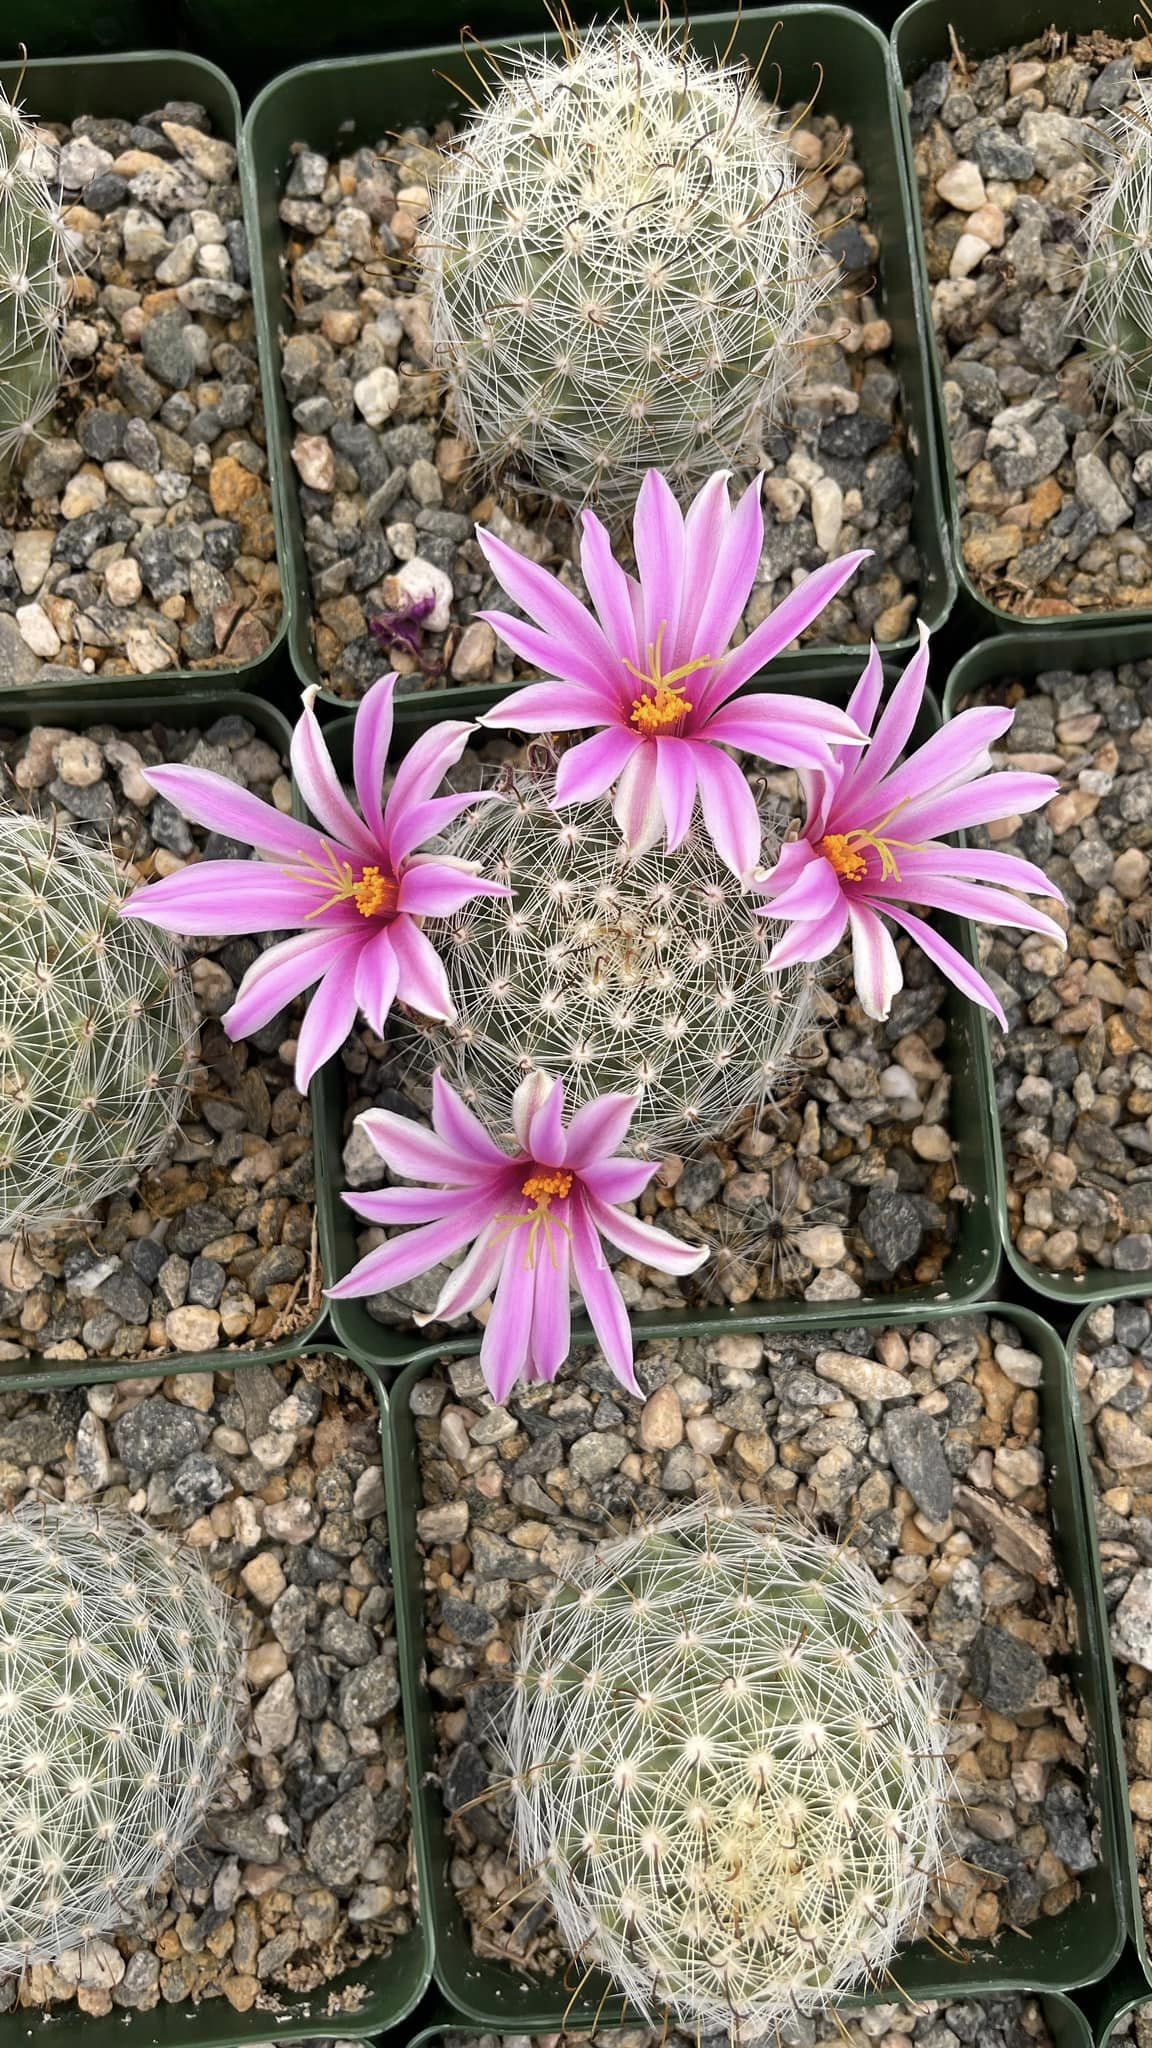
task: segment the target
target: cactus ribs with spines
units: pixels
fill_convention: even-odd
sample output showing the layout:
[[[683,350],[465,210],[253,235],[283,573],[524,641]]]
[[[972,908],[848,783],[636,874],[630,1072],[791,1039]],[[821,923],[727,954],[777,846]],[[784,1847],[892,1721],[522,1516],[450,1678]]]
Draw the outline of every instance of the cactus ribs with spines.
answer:
[[[236,1735],[240,1660],[228,1604],[190,1553],[179,1553],[133,1515],[45,1501],[0,1517],[0,1976],[56,1957],[114,1929],[141,1908],[156,1880],[195,1835]]]
[[[191,991],[174,946],[164,935],[120,918],[120,905],[128,891],[111,855],[86,845],[67,827],[13,810],[0,813],[0,1238],[20,1228],[43,1228],[76,1215],[127,1185],[162,1155],[179,1118],[189,1082],[196,1021]]]
[[[805,178],[785,131],[743,63],[709,63],[688,44],[683,27],[666,19],[656,27],[619,24],[563,36],[563,53],[493,54],[494,90],[446,157],[421,245],[433,341],[452,388],[461,425],[486,468],[523,470],[546,492],[571,506],[593,501],[610,517],[626,511],[647,468],[659,467],[678,491],[687,492],[721,463],[755,459],[762,428],[778,407],[814,319],[836,282],[836,264],[823,254],[805,202]]]
[[[68,242],[53,195],[35,163],[35,130],[0,89],[0,484],[11,464],[55,406],[62,370],[61,334],[69,283]]]
[[[1069,313],[1070,329],[1084,340],[1093,362],[1095,380],[1106,402],[1116,410],[1127,410],[1146,422],[1152,414],[1152,84],[1142,79],[1130,102],[1107,117],[1097,133],[1102,175],[1083,220],[1084,263],[1080,283]]]

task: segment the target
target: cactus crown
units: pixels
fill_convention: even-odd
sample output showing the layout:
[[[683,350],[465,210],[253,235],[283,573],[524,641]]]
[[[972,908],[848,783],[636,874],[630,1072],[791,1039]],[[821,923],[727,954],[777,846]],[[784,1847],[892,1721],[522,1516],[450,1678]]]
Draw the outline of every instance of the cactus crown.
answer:
[[[450,919],[427,921],[428,934],[444,959],[457,1018],[421,1028],[450,1080],[499,1129],[517,1082],[535,1067],[563,1080],[572,1104],[617,1091],[639,1096],[631,1141],[641,1151],[716,1134],[755,1110],[795,1064],[814,1017],[815,972],[809,965],[769,974],[765,964],[779,929],[757,916],[702,831],[693,826],[680,849],[629,855],[607,798],[557,814],[543,785],[519,778],[506,801],[479,806],[450,831],[446,847],[512,889],[511,899],[474,898]]]
[[[0,1975],[54,1957],[118,1926],[146,1895],[199,1823],[235,1735],[239,1655],[226,1602],[191,1556],[173,1552],[146,1524],[131,1516],[45,1502],[0,1518]]]
[[[149,926],[118,916],[126,888],[111,856],[86,846],[75,834],[30,816],[0,813],[0,1236],[22,1226],[43,1227],[73,1215],[124,1186],[161,1155],[179,1115],[189,1078],[194,1019],[191,995],[171,941]]]
[[[67,243],[54,200],[38,164],[35,132],[0,90],[0,469],[14,457],[56,403],[62,360],[60,335],[68,288]]]
[[[1085,258],[1078,288],[1069,311],[1070,328],[1083,340],[1093,360],[1095,378],[1103,397],[1117,410],[1130,410],[1139,416],[1152,415],[1152,84],[1140,81],[1133,101],[1109,117],[1100,137],[1104,158],[1102,177],[1088,205],[1083,224]]]
[[[606,1545],[525,1624],[504,1732],[521,1862],[538,1868],[571,1950],[607,1969],[639,2012],[756,2037],[783,2020],[876,1978],[919,1918],[941,1849],[949,1786],[936,1681],[916,1636],[863,1564],[799,1522],[716,1502],[697,1502],[665,1520]]]
[[[760,424],[774,409],[795,365],[797,347],[829,289],[834,267],[824,259],[804,200],[803,177],[783,129],[741,65],[709,65],[686,44],[683,30],[667,20],[659,26],[615,25],[564,38],[567,54],[502,53],[494,97],[467,126],[435,189],[422,255],[433,339],[452,381],[461,425],[489,468],[509,461],[569,505],[594,499],[609,516],[628,510],[646,470],[657,466],[675,489],[692,489],[722,462],[755,458]]]

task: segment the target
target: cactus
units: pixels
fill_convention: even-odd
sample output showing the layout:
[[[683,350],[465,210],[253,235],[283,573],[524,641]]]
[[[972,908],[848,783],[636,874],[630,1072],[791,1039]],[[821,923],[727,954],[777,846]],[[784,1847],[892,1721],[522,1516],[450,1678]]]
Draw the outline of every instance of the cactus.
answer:
[[[689,490],[724,463],[756,459],[760,426],[776,407],[833,276],[805,206],[804,179],[785,133],[742,64],[711,66],[687,46],[682,27],[666,21],[660,27],[613,26],[566,38],[566,56],[520,52],[498,65],[500,88],[467,126],[434,189],[421,255],[436,357],[448,372],[461,425],[489,469],[511,462],[561,501],[578,506],[593,498],[610,517],[630,509],[645,471],[659,467],[675,489]]]
[[[17,455],[55,404],[61,375],[61,330],[68,288],[67,244],[54,200],[36,161],[35,132],[0,90],[0,472]]]
[[[0,1977],[116,1929],[130,1916],[197,1828],[235,1735],[240,1657],[226,1602],[190,1554],[174,1553],[144,1522],[125,1514],[43,1502],[0,1518]]]
[[[638,2012],[752,2039],[877,1977],[918,1921],[942,1850],[949,1786],[936,1678],[908,1622],[889,1605],[867,1567],[798,1521],[713,1500],[604,1545],[524,1624],[503,1735],[521,1863],[538,1870],[566,1942],[582,1961],[605,1967]]]
[[[1142,80],[1136,87],[1136,98],[1109,116],[1099,138],[1103,161],[1102,176],[1087,205],[1082,225],[1085,254],[1079,284],[1069,310],[1069,328],[1084,342],[1092,359],[1096,385],[1109,405],[1144,418],[1152,414],[1152,85]]]
[[[191,995],[171,941],[147,926],[119,917],[125,887],[111,856],[86,846],[76,835],[32,816],[0,813],[0,1237],[22,1226],[41,1228],[76,1214],[125,1185],[161,1155],[178,1118],[188,1084],[194,1017]]]
[[[759,916],[698,826],[674,854],[658,847],[633,858],[621,839],[608,797],[559,814],[550,806],[546,786],[519,778],[506,801],[481,805],[451,830],[446,847],[513,891],[511,899],[475,898],[450,919],[427,921],[426,931],[444,961],[456,1018],[420,1024],[423,1037],[455,1086],[477,1106],[493,1130],[502,1127],[515,1086],[535,1067],[564,1081],[572,1105],[616,1091],[640,1096],[630,1141],[644,1153],[723,1132],[756,1112],[797,1061],[814,1019],[816,972],[811,966],[769,974],[765,963],[780,929]]]

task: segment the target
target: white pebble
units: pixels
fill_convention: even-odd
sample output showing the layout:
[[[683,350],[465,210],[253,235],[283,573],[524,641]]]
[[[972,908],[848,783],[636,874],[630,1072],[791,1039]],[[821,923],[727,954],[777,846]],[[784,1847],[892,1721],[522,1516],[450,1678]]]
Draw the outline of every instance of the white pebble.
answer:
[[[967,278],[990,251],[990,244],[981,237],[970,233],[964,233],[959,238],[954,248],[950,266],[950,276],[957,280]]]
[[[59,653],[62,643],[48,616],[38,604],[32,603],[16,608],[16,621],[21,638],[32,652],[45,659],[51,660]]]
[[[387,365],[381,365],[357,381],[352,389],[356,406],[369,425],[378,426],[391,417],[399,401],[400,389],[397,373]]]
[[[977,165],[969,160],[961,160],[944,172],[936,181],[936,193],[949,205],[969,214],[985,204],[986,191],[982,175]]]
[[[400,587],[405,601],[412,602],[432,595],[435,600],[434,608],[422,622],[425,628],[432,631],[445,631],[450,623],[450,609],[453,597],[453,585],[446,573],[421,557],[416,556],[400,566],[389,580]]]
[[[832,556],[836,551],[843,520],[843,494],[840,484],[826,475],[811,487],[811,511],[817,546],[826,557]]]

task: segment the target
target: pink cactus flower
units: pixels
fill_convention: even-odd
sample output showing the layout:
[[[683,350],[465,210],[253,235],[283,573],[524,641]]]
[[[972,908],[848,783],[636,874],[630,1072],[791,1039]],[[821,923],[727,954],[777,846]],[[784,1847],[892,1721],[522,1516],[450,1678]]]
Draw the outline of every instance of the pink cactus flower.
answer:
[[[838,754],[832,769],[804,773],[808,814],[801,836],[785,845],[776,866],[757,887],[770,897],[761,914],[792,923],[768,962],[777,967],[823,959],[851,932],[855,986],[866,1013],[884,1020],[903,981],[897,949],[882,914],[909,934],[948,979],[1007,1028],[1003,1010],[990,986],[947,941],[907,905],[952,912],[978,922],[1040,932],[1065,945],[1065,934],[1053,918],[1008,891],[1063,900],[1060,890],[1037,866],[1015,855],[940,844],[945,834],[1036,809],[1050,800],[1060,785],[1048,775],[1011,771],[992,773],[991,746],[1012,725],[1013,710],[991,706],[961,712],[901,763],[900,758],[920,709],[927,678],[929,637],[921,625],[921,644],[872,732],[883,689],[882,664],[874,646],[848,709],[870,740],[864,754]]]
[[[555,578],[488,533],[478,532],[479,543],[501,586],[532,624],[498,610],[483,613],[512,650],[544,671],[549,680],[521,687],[481,718],[482,725],[536,733],[598,729],[560,759],[556,795],[559,804],[593,800],[615,786],[615,815],[626,841],[639,853],[664,838],[673,851],[689,832],[698,793],[705,825],[722,859],[743,882],[761,861],[761,827],[755,799],[729,746],[789,767],[831,770],[831,743],[862,744],[862,736],[845,713],[804,697],[773,692],[736,696],[737,691],[807,628],[870,552],[854,552],[815,570],[735,649],[729,646],[754,584],[764,540],[759,477],[731,507],[725,471],[709,479],[683,516],[664,477],[653,470],[642,484],[633,523],[638,582],[615,562],[604,526],[590,510],[582,514],[581,568],[594,608],[591,612]]]
[[[601,1238],[663,1273],[688,1274],[708,1255],[626,1212],[620,1205],[636,1200],[657,1170],[655,1163],[618,1156],[637,1104],[634,1097],[616,1094],[588,1101],[565,1124],[563,1083],[535,1071],[516,1089],[511,1122],[519,1149],[509,1156],[438,1072],[433,1079],[432,1131],[387,1110],[366,1111],[358,1120],[391,1171],[433,1186],[387,1188],[383,1192],[343,1197],[357,1214],[373,1223],[414,1225],[369,1254],[328,1293],[337,1300],[364,1296],[402,1285],[470,1244],[470,1250],[448,1279],[427,1322],[464,1316],[495,1295],[479,1356],[493,1399],[502,1403],[520,1377],[529,1382],[554,1380],[570,1349],[570,1288],[576,1284],[603,1352],[623,1386],[638,1396],[630,1328],[621,1292],[604,1255]]]
[[[438,724],[419,737],[398,766],[387,802],[382,797],[393,724],[394,675],[387,675],[364,696],[356,715],[352,760],[359,813],[344,793],[312,708],[315,690],[308,690],[290,748],[294,779],[320,829],[299,823],[218,774],[181,765],[148,768],[148,779],[187,819],[250,844],[265,860],[206,860],[132,893],[122,911],[182,937],[224,936],[290,930],[299,933],[262,953],[245,974],[235,1002],[221,1021],[232,1040],[262,1028],[290,1000],[318,981],[299,1035],[294,1076],[301,1090],[348,1036],[359,1009],[378,1033],[397,999],[429,1018],[452,1018],[454,1012],[442,963],[420,926],[423,917],[450,915],[472,896],[508,894],[461,861],[415,851],[483,797],[476,793],[433,796],[447,769],[459,759],[475,726],[458,720]]]

